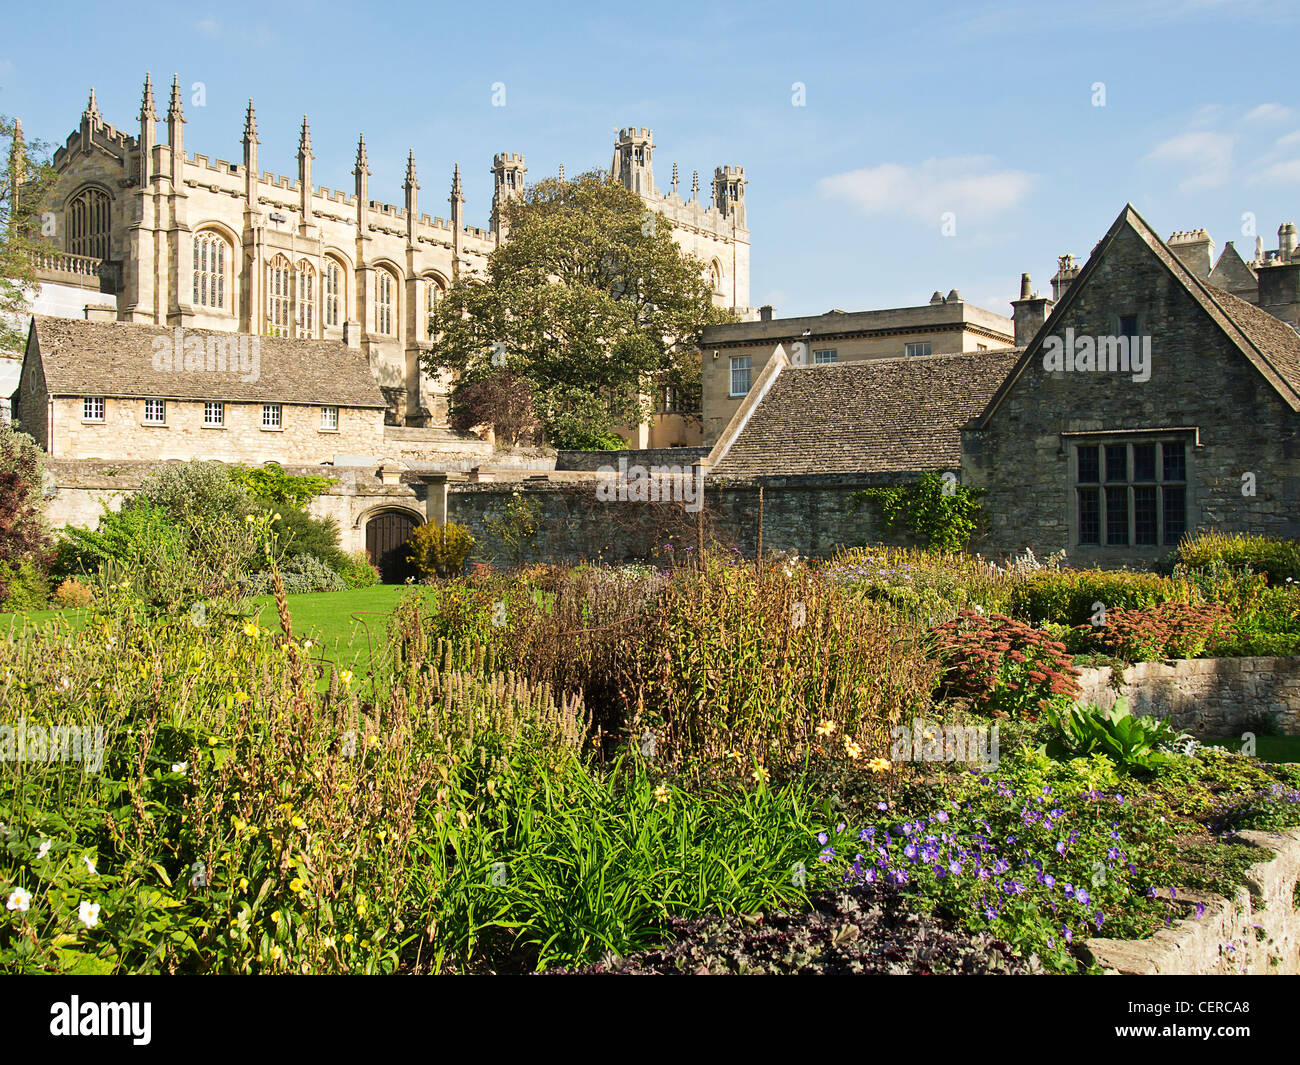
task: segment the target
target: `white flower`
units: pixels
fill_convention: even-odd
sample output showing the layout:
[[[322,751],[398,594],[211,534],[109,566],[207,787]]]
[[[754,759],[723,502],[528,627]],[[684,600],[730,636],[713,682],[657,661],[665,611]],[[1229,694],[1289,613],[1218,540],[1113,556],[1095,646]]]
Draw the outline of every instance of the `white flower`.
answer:
[[[14,889],[7,902],[7,909],[11,911],[24,912],[29,911],[31,899],[31,893],[20,887]]]
[[[83,856],[82,860],[86,865],[89,872],[92,876],[97,875],[97,871],[94,863],[89,856]]]
[[[176,763],[173,763],[171,767],[172,772],[184,775],[187,771],[188,767],[188,763],[184,761]]]
[[[50,849],[52,840],[44,839],[43,838],[38,849],[38,858],[45,858]]]
[[[91,903],[84,900],[80,902],[78,910],[78,919],[89,928],[93,928],[98,924],[101,905],[97,903]]]

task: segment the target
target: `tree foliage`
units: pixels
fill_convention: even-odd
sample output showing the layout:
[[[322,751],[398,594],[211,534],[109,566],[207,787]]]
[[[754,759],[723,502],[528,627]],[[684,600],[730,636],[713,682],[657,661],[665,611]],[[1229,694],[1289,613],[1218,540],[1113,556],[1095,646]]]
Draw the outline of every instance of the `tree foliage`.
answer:
[[[485,275],[459,278],[438,305],[429,323],[436,344],[424,361],[428,372],[453,371],[475,382],[504,367],[531,387],[534,412],[547,441],[557,446],[568,446],[570,434],[600,437],[619,425],[636,425],[649,414],[647,394],[667,384],[687,393],[699,389],[699,342],[704,326],[729,320],[729,313],[714,306],[702,263],[680,250],[663,215],[648,211],[639,197],[597,170],[570,181],[548,179],[529,188],[521,199],[506,202],[505,219],[509,239],[490,256]],[[459,417],[458,401],[467,407],[483,394],[466,390],[453,397],[452,418]],[[507,418],[518,422],[512,405]]]
[[[38,285],[35,274],[34,257],[38,251],[49,247],[49,241],[42,233],[41,213],[56,176],[48,162],[46,145],[38,141],[24,141],[15,121],[0,114],[0,149],[5,154],[0,163],[0,355],[20,356],[25,344],[25,318],[30,310],[30,297]]]
[[[40,449],[32,438],[0,424],[0,601],[5,597],[10,575],[25,561],[33,559],[47,551],[50,545],[50,538],[43,519],[42,466]]]

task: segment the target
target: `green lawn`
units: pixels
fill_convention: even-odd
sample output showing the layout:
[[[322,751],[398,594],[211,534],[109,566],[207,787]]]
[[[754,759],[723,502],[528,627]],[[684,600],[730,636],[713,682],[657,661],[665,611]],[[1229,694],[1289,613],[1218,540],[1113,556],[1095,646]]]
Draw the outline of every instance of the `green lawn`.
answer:
[[[287,596],[295,637],[315,642],[312,658],[328,658],[344,668],[365,669],[372,654],[381,654],[386,642],[388,618],[401,595],[408,591],[404,585],[376,585],[366,589]],[[82,610],[46,610],[0,614],[0,633],[28,626],[67,625],[75,631],[85,624],[90,612]],[[258,610],[256,619],[261,626],[278,629],[279,623],[273,597],[263,596],[253,600]]]
[[[1257,736],[1256,741],[1256,755],[1262,761],[1273,763],[1300,763],[1300,736],[1277,737],[1273,736]],[[1210,741],[1213,745],[1233,751],[1241,752],[1242,742],[1239,737],[1230,737],[1225,739]]]

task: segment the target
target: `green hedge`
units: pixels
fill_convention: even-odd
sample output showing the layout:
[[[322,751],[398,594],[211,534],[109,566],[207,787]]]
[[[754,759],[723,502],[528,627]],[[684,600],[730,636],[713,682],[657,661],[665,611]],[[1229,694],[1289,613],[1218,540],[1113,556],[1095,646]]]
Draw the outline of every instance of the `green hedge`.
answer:
[[[1300,541],[1246,534],[1226,534],[1214,532],[1205,532],[1183,541],[1174,553],[1174,561],[1189,569],[1197,570],[1213,568],[1217,564],[1236,570],[1243,570],[1266,575],[1270,584],[1281,584],[1289,580],[1300,581]]]
[[[1047,622],[1079,626],[1092,620],[1096,603],[1102,603],[1108,612],[1115,609],[1146,609],[1166,602],[1191,602],[1194,597],[1191,587],[1185,581],[1150,573],[1121,570],[1044,570],[1026,575],[1013,590],[1011,598],[1011,614],[1036,624]]]

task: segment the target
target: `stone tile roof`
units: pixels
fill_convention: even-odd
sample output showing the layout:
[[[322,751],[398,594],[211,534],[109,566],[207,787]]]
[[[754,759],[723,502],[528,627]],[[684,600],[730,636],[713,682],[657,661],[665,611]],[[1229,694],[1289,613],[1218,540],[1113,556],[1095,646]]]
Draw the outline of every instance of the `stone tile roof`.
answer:
[[[1287,323],[1227,290],[1213,286],[1207,286],[1211,294],[1227,314],[1265,358],[1294,386],[1300,392],[1300,334]]]
[[[1007,348],[980,352],[868,360],[782,369],[731,447],[710,472],[720,476],[737,476],[907,472],[961,467],[960,426],[981,412],[1016,362],[1022,349]]]
[[[175,329],[139,323],[105,322],[34,316],[31,329],[41,358],[48,390],[54,395],[88,395],[320,405],[360,408],[385,408],[387,404],[364,355],[340,342],[263,336],[250,339],[258,342],[257,371],[193,371],[158,369],[154,359],[163,338],[175,345]],[[241,339],[241,334],[186,327],[184,337],[217,338],[227,342]]]

